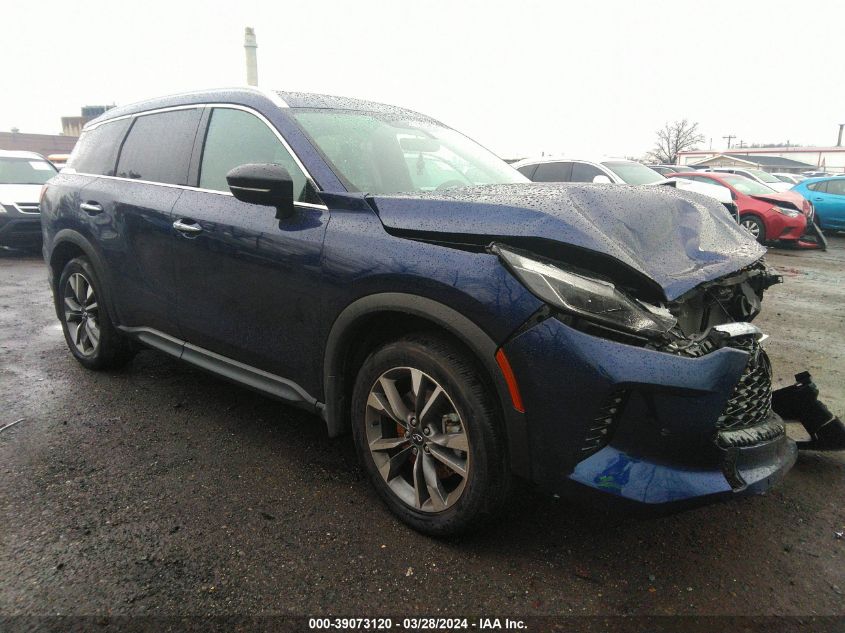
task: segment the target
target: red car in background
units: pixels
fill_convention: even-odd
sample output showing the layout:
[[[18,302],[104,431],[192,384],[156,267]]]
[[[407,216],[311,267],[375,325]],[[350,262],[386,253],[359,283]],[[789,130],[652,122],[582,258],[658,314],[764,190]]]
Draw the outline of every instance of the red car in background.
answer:
[[[761,243],[778,240],[791,242],[804,247],[818,247],[816,243],[801,240],[808,228],[812,228],[812,223],[814,210],[812,204],[799,194],[791,191],[777,192],[763,184],[737,174],[706,172],[697,171],[674,174],[673,177],[686,179],[713,185],[719,185],[729,189],[738,209],[741,224]]]

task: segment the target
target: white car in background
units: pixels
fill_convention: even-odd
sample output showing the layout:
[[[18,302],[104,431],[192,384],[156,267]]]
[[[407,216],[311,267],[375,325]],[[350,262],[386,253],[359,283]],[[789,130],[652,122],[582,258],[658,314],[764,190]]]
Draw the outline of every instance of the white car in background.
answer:
[[[781,173],[773,172],[771,175],[786,183],[790,183],[794,185],[800,183],[807,178],[797,174]]]
[[[606,157],[587,159],[567,157],[544,157],[523,159],[511,165],[534,182],[583,182],[637,185],[666,185],[708,196],[721,202],[738,222],[738,211],[729,191],[723,187],[676,178],[666,177],[645,165],[630,159]]]
[[[730,167],[714,167],[706,171],[721,173],[730,173],[737,174],[766,185],[776,191],[781,192],[790,190],[795,185],[790,183],[784,182],[773,175],[762,170],[754,169]]]
[[[55,167],[42,156],[32,152],[10,151],[0,150],[0,246],[7,246],[31,249],[39,248],[41,243],[41,232],[39,202],[42,185],[57,173]]]

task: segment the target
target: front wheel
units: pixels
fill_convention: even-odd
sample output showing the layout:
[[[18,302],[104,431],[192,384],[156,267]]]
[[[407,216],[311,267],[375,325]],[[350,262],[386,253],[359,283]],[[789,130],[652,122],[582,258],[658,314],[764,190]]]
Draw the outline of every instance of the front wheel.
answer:
[[[765,226],[761,220],[755,216],[751,215],[746,215],[741,217],[740,223],[759,243],[764,244],[766,237]]]
[[[510,478],[500,417],[489,388],[480,378],[480,372],[471,358],[454,343],[438,336],[421,334],[385,345],[371,354],[358,373],[352,400],[353,435],[359,457],[379,495],[397,516],[416,530],[435,536],[451,535],[477,527],[504,506],[510,489]]]

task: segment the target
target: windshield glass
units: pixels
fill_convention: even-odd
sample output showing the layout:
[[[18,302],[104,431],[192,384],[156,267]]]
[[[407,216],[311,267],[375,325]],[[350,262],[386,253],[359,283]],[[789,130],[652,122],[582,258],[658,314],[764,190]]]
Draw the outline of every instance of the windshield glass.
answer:
[[[664,180],[664,176],[650,168],[637,162],[629,161],[609,161],[601,163],[612,171],[628,184],[636,185],[645,184],[650,184],[659,181]]]
[[[370,112],[303,109],[294,113],[295,119],[349,190],[374,194],[387,194],[403,192],[422,192],[486,184],[504,184],[530,182],[527,178],[490,152],[456,131],[424,118],[417,119],[409,116]]]
[[[0,184],[31,184],[40,185],[44,183],[57,173],[55,169],[49,162],[39,159],[22,158],[0,157]]]
[[[761,170],[749,169],[745,171],[747,171],[757,178],[763,182],[768,183],[779,183],[780,181],[775,177],[768,173]]]
[[[740,175],[725,175],[721,176],[722,180],[740,192],[749,195],[770,194],[775,191],[768,186]]]

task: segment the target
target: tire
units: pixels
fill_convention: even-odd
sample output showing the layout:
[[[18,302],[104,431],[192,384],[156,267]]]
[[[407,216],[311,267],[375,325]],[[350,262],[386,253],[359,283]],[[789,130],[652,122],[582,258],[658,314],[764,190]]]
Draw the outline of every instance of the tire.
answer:
[[[758,217],[749,214],[741,217],[740,224],[761,244],[765,243],[766,237],[766,232],[764,224]]]
[[[450,536],[475,529],[488,522],[506,505],[512,486],[512,476],[508,467],[505,438],[496,402],[477,365],[463,349],[446,338],[433,334],[415,334],[380,347],[365,360],[357,376],[351,401],[353,436],[359,458],[377,492],[392,512],[414,529],[432,536]],[[396,406],[395,397],[399,397],[406,408]],[[404,417],[404,426],[396,421]],[[371,450],[371,442],[380,448]]]
[[[77,257],[66,264],[60,277],[57,292],[57,306],[66,342],[73,356],[85,367],[92,370],[111,369],[125,365],[134,355],[132,343],[115,328],[105,307],[106,297],[103,286],[88,259],[84,257]]]

